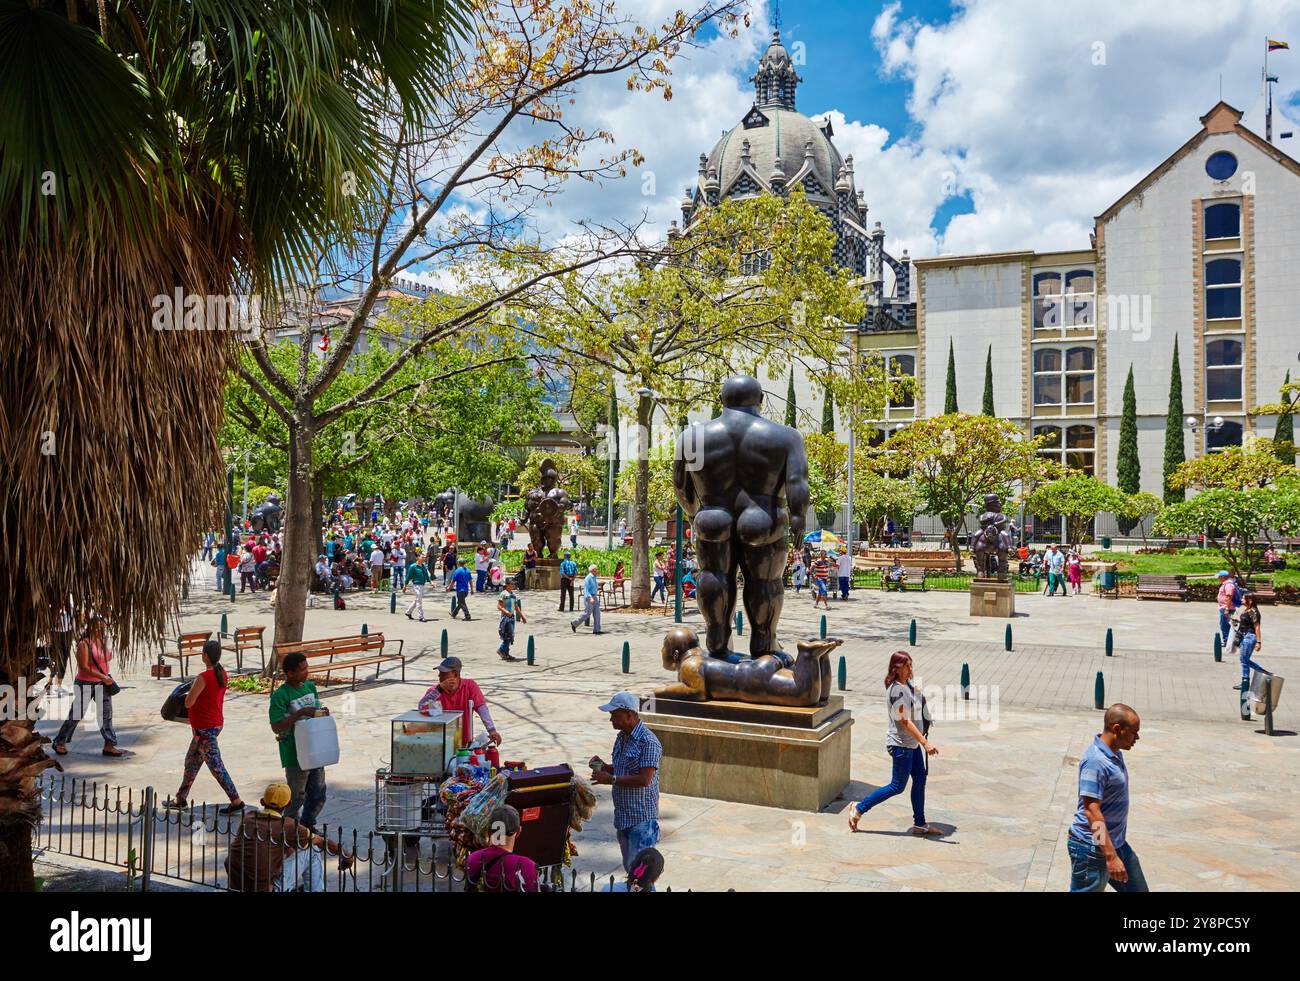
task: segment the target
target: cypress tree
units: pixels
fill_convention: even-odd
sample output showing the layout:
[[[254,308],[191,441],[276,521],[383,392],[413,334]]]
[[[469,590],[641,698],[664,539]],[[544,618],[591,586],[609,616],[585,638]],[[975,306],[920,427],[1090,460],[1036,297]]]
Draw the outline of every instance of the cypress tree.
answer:
[[[1133,369],[1131,364],[1123,395],[1123,405],[1117,457],[1117,487],[1121,492],[1131,495],[1139,492],[1141,471],[1137,439],[1137,415]]]
[[[991,343],[987,354],[985,378],[982,411],[983,416],[995,417],[993,387],[993,373]]]
[[[1294,429],[1292,415],[1289,411],[1280,415],[1277,422],[1275,437],[1275,441],[1279,443],[1294,443]],[[1278,459],[1289,465],[1295,465],[1295,448],[1278,447],[1277,453]],[[1283,396],[1284,401],[1291,404],[1292,395],[1288,393]],[[1285,383],[1289,384],[1291,380],[1289,369],[1286,374]]]
[[[795,427],[797,415],[796,397],[793,376],[793,368],[791,367],[789,375],[785,424],[791,427]]]
[[[955,361],[953,342],[950,338],[950,347],[947,371],[944,414],[950,414],[958,412]]]
[[[1164,497],[1165,504],[1185,501],[1185,491],[1171,487],[1169,482],[1174,472],[1185,460],[1184,433],[1184,412],[1178,338],[1176,334],[1172,361],[1170,390],[1166,426],[1163,473]]]
[[[828,387],[825,391],[825,397],[823,407],[822,425],[821,430],[823,434],[833,434],[835,431],[833,397],[831,392]]]
[[[619,435],[619,420],[617,400],[611,383],[611,392],[607,417],[607,422],[614,434],[615,442],[614,447],[613,475],[616,483],[621,467],[621,461],[619,455],[620,446]],[[615,484],[606,489],[611,500],[615,493]]]

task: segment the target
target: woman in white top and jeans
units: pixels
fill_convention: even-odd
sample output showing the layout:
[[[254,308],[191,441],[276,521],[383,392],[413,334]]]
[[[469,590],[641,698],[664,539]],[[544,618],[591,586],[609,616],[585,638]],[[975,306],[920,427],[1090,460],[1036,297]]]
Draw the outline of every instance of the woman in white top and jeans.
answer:
[[[850,809],[849,826],[856,833],[861,815],[886,799],[903,793],[910,775],[912,782],[911,799],[914,821],[911,832],[917,835],[936,834],[940,832],[926,824],[924,812],[927,769],[925,757],[939,753],[937,747],[929,742],[913,720],[914,716],[923,717],[925,698],[912,687],[913,664],[909,654],[899,651],[892,654],[885,680],[888,709],[888,728],[886,748],[893,762],[891,783],[880,787]]]

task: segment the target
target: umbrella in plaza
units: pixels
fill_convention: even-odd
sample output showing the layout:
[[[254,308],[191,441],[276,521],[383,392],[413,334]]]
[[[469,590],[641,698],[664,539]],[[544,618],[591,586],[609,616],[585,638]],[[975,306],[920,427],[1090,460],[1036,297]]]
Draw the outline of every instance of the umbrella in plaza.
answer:
[[[825,547],[843,547],[845,543],[832,532],[825,530],[818,530],[806,534],[804,538],[805,543],[819,544]]]

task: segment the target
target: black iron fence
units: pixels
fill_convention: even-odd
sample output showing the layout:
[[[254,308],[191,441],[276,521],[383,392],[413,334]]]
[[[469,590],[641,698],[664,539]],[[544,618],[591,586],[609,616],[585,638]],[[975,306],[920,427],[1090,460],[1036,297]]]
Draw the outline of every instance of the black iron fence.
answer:
[[[264,822],[245,822],[241,815],[222,815],[216,805],[192,804],[178,810],[167,809],[152,787],[126,788],[47,773],[40,784],[43,819],[32,840],[35,854],[54,853],[116,868],[124,874],[124,889],[147,892],[155,879],[226,891],[415,892],[457,892],[466,890],[465,876],[452,864],[447,840],[320,826],[315,843],[305,845]],[[538,891],[598,891],[616,879],[556,866],[538,869]],[[228,862],[233,848],[240,853],[240,861]],[[514,884],[523,892],[522,878]],[[237,870],[232,882],[231,865]]]
[[[956,574],[949,572],[930,571],[925,574],[923,586],[920,582],[908,580],[903,587],[908,590],[917,589],[966,592],[975,577],[974,574]],[[884,589],[883,578],[889,570],[855,570],[851,580],[851,588],[856,589]],[[1017,593],[1033,593],[1043,588],[1043,581],[1039,576],[1027,574],[1014,574],[1010,577]],[[896,583],[889,583],[890,590],[897,588]],[[830,585],[834,586],[836,580],[831,580]]]

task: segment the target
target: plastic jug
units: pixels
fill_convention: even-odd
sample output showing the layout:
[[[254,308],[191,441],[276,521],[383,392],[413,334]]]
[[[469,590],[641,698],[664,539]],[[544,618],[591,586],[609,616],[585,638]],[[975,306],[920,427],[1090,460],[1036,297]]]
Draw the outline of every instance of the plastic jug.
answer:
[[[337,730],[334,718],[330,716],[320,716],[301,719],[294,725],[294,733],[299,769],[308,770],[339,763],[340,754]]]

